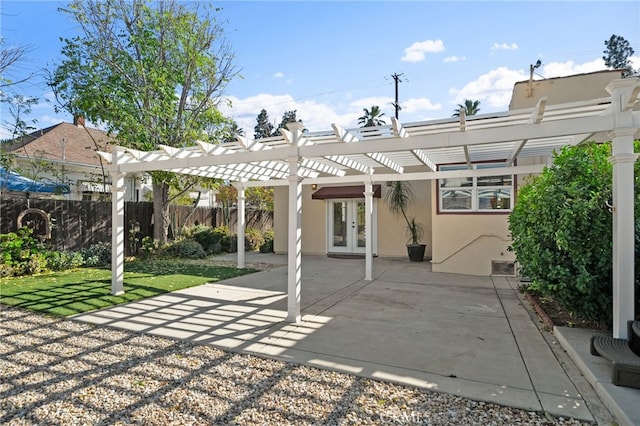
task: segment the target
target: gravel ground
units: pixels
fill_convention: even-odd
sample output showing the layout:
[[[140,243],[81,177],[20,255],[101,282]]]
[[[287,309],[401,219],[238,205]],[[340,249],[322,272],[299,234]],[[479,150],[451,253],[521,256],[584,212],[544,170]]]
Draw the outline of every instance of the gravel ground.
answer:
[[[124,425],[128,424],[165,425],[375,425],[383,424],[476,425],[587,425],[574,419],[549,417],[544,414],[479,402],[441,393],[386,383],[330,371],[223,351],[213,347],[90,325],[71,320],[51,317],[22,310],[0,306],[0,425]]]

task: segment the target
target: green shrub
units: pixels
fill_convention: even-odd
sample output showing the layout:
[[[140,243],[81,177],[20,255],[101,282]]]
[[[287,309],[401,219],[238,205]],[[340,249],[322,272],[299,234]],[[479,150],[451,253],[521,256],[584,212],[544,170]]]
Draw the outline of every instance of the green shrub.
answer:
[[[223,252],[221,243],[218,242],[213,244],[210,249],[211,249],[211,254],[219,254]]]
[[[586,143],[576,146],[567,146],[554,156],[554,163],[528,184],[519,189],[517,202],[509,219],[509,226],[513,241],[512,248],[516,255],[522,274],[532,279],[531,289],[552,298],[578,318],[610,325],[612,320],[612,214],[606,207],[612,196],[612,167],[609,160],[611,144]],[[635,235],[638,242],[640,224],[636,223]],[[636,189],[636,209],[640,205]],[[636,260],[640,253],[636,243]],[[636,177],[639,171],[636,162]]]
[[[142,237],[141,246],[142,255],[147,257],[158,252],[159,248],[159,245],[158,241],[149,236]]]
[[[111,265],[112,257],[111,242],[100,242],[80,250],[79,252],[82,256],[84,260],[84,265],[91,267],[96,267],[107,266]]]
[[[265,231],[263,244],[260,245],[259,249],[261,253],[270,253],[274,252],[274,248],[273,244],[274,238],[274,234],[272,230]]]
[[[186,239],[192,239],[198,242],[205,250],[207,254],[219,253],[223,251],[228,251],[230,244],[230,236],[229,229],[225,226],[218,227],[214,228],[201,225],[196,225],[186,230],[184,234]]]
[[[171,244],[166,248],[166,252],[172,256],[180,258],[191,258],[200,259],[206,257],[206,253],[201,244],[194,240],[188,239],[182,239],[176,241]]]
[[[79,252],[63,252],[54,251],[46,253],[47,268],[53,271],[60,271],[77,268],[84,264],[84,260],[83,255]]]
[[[6,265],[2,269],[2,274],[8,276],[16,276],[34,274],[43,272],[47,270],[47,261],[45,256],[46,250],[45,246],[36,239],[32,237],[33,230],[24,226],[15,233],[0,234],[0,264]]]
[[[261,231],[255,228],[247,228],[245,231],[245,251],[254,251],[258,250],[261,245],[263,244],[265,239]]]

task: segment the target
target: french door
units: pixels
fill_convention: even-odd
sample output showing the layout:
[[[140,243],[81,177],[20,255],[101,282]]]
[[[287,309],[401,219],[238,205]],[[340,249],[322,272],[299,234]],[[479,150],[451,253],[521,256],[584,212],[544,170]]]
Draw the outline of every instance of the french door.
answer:
[[[330,253],[365,253],[367,236],[365,232],[365,200],[355,199],[336,200],[328,200],[328,245]],[[375,207],[373,217],[372,229],[376,230],[375,221]],[[373,236],[374,250],[375,254],[375,236]]]

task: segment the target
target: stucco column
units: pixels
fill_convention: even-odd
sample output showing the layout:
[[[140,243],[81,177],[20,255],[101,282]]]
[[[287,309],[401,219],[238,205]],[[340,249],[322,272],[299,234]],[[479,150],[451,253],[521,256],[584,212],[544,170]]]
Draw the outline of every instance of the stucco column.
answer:
[[[124,216],[125,202],[125,174],[117,172],[118,162],[121,153],[119,147],[115,147],[113,153],[113,166],[111,190],[112,198],[112,272],[111,291],[112,295],[120,295],[124,294],[124,289],[123,285],[124,277],[124,260],[125,238]]]
[[[245,268],[245,230],[246,226],[245,203],[245,188],[240,182],[235,184],[237,191],[237,264],[237,268]]]
[[[634,129],[617,130],[611,132],[613,149],[613,154],[610,160],[613,165],[613,264],[613,338],[627,339],[627,321],[634,318],[634,281],[635,277],[634,268],[635,245],[634,220],[634,166],[636,159],[634,152],[633,141]]]
[[[298,174],[298,157],[292,157],[288,159],[289,164],[288,189],[289,199],[288,210],[288,301],[287,322],[298,323],[301,318],[300,310],[301,298],[301,242],[302,194],[302,184]]]
[[[613,337],[623,339],[628,337],[626,322],[634,318],[634,259],[635,255],[634,210],[634,166],[636,158],[634,151],[634,136],[638,131],[638,127],[634,123],[632,108],[637,96],[638,78],[633,78],[613,80],[605,89],[611,94],[611,107],[614,114],[614,127],[609,135],[612,141],[612,156],[610,160],[613,166],[612,186],[613,196],[613,326]]]
[[[373,215],[373,186],[371,181],[365,182],[365,193],[364,191],[365,199],[365,281],[373,281],[373,276],[372,272],[373,268],[373,237],[372,229]]]

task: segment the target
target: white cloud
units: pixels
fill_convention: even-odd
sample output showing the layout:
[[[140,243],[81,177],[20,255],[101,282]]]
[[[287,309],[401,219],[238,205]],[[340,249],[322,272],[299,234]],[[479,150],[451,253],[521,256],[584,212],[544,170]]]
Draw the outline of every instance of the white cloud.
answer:
[[[505,43],[494,43],[492,47],[491,48],[492,52],[494,50],[517,50],[519,46],[515,43],[509,43],[511,44]]]
[[[425,60],[425,53],[436,53],[440,52],[445,51],[444,44],[442,40],[426,40],[421,42],[416,42],[404,50],[405,54],[401,59],[401,61],[410,62],[420,62]]]
[[[284,73],[280,72],[275,72],[277,73],[274,73],[272,77],[275,78],[284,78]]]
[[[434,104],[430,99],[426,98],[411,98],[400,102],[403,112],[410,113],[417,113],[421,111],[436,111],[442,109],[442,105],[439,103]]]
[[[339,112],[329,105],[311,100],[303,101],[297,101],[290,95],[275,95],[263,93],[258,95],[242,99],[232,96],[228,97],[233,106],[221,105],[221,109],[224,114],[233,118],[244,131],[244,135],[252,139],[257,116],[263,108],[267,111],[270,121],[275,127],[281,120],[284,112],[296,109],[298,118],[303,120],[306,128],[310,131],[331,130],[331,124],[335,123],[344,127],[356,127],[357,117],[361,116],[360,112],[350,108],[348,112]]]
[[[542,71],[537,73],[547,78],[551,78],[598,71],[605,70],[606,68],[603,60],[600,58],[581,64],[576,64],[572,61],[562,62],[555,62],[547,64],[543,64]]]
[[[481,101],[480,109],[482,113],[483,107],[489,107],[493,109],[506,110],[510,102],[514,83],[528,78],[528,75],[521,71],[511,70],[505,67],[500,67],[480,76],[474,81],[468,83],[460,89],[454,88],[450,89],[449,93],[453,98],[452,105],[462,104],[465,99],[477,100]]]
[[[503,111],[508,109],[514,85],[516,82],[528,80],[529,76],[529,70],[512,70],[505,67],[500,67],[480,76],[475,80],[468,83],[460,89],[455,88],[449,89],[449,94],[452,98],[451,105],[463,103],[465,99],[481,100],[481,111],[488,109]],[[562,62],[543,63],[542,67],[536,70],[534,79],[545,78],[552,78],[598,71],[606,69],[603,59],[599,58],[578,65],[572,61]],[[640,65],[640,57],[631,57],[632,63]]]
[[[447,57],[442,61],[446,63],[463,61],[467,59],[466,58],[465,56],[460,57],[456,56],[449,56],[451,57]]]

